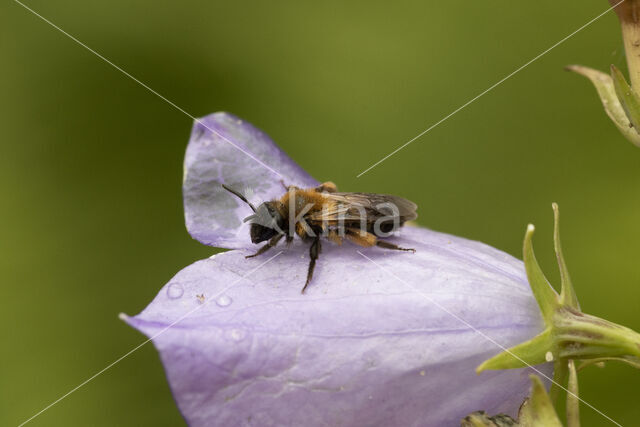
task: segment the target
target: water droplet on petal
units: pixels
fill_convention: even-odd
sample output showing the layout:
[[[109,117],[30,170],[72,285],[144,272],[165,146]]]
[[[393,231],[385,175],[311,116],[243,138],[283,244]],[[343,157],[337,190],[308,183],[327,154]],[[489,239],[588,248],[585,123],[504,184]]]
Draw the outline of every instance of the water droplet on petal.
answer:
[[[229,306],[232,302],[232,300],[230,296],[222,294],[224,295],[219,296],[215,301],[217,305],[221,307],[225,307]]]
[[[230,335],[231,339],[235,341],[239,341],[243,340],[245,336],[245,332],[243,330],[237,329],[233,329],[232,331],[231,329]]]
[[[182,285],[178,284],[170,284],[167,289],[167,294],[168,298],[172,299],[176,299],[181,298],[184,292]]]

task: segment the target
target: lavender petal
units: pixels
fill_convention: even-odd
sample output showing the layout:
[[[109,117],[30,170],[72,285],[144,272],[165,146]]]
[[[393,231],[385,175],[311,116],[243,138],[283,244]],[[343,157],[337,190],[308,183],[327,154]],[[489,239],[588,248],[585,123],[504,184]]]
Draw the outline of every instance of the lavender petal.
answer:
[[[247,224],[242,223],[242,219],[252,213],[249,207],[222,188],[220,184],[225,184],[245,194],[255,205],[282,195],[285,191],[280,181],[302,187],[312,187],[319,184],[283,152],[265,133],[246,122],[228,113],[213,113],[194,123],[185,158],[185,170],[183,188],[186,226],[192,237],[207,245],[228,248],[246,248],[251,246]]]
[[[397,425],[440,426],[457,425],[462,417],[476,410],[514,415],[530,389],[529,369],[475,373],[475,368],[484,360],[510,346],[534,337],[544,326],[524,273],[522,262],[487,245],[417,227],[406,227],[392,242],[418,250],[415,254],[374,248],[363,249],[347,244],[340,247],[326,243],[306,295],[300,295],[308,263],[308,247],[298,242],[278,256],[279,248],[253,259],[245,259],[246,251],[235,250],[200,261],[179,272],[161,291],[143,312],[125,320],[152,339],[160,354],[172,390],[182,413],[190,426],[278,426],[291,425],[324,426]],[[537,367],[546,375],[550,375],[552,367],[548,364]],[[362,258],[357,249],[373,261]]]

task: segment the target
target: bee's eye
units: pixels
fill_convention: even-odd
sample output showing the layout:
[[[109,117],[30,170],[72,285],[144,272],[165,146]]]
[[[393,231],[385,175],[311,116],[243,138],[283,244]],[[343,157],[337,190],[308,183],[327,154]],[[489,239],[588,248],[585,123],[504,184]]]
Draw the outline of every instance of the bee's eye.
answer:
[[[267,240],[279,233],[274,228],[266,227],[256,223],[252,223],[250,230],[250,235],[252,243],[259,243]]]

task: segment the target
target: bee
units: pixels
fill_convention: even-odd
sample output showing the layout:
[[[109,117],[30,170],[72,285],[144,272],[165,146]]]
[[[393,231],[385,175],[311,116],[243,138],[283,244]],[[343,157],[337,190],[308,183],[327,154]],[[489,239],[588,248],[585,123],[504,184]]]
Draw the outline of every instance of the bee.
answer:
[[[245,258],[251,258],[262,254],[276,246],[283,237],[289,246],[296,235],[310,244],[309,254],[310,258],[306,282],[301,292],[304,293],[312,279],[315,266],[321,251],[321,239],[323,238],[340,245],[346,240],[363,247],[377,246],[385,249],[415,252],[415,249],[400,247],[381,239],[389,236],[406,222],[417,218],[417,205],[409,200],[391,195],[368,193],[338,192],[335,183],[325,182],[317,187],[304,189],[287,185],[281,181],[286,191],[282,198],[262,203],[256,208],[244,195],[223,184],[222,187],[250,206],[254,213],[243,220],[250,223],[250,236],[252,243],[256,244],[267,241],[257,252]]]

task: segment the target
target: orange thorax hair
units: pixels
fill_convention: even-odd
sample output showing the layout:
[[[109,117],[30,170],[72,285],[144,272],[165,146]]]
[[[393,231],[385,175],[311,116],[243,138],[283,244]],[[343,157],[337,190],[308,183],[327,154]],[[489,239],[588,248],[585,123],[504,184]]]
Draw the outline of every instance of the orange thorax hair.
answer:
[[[314,189],[296,189],[288,192],[280,198],[279,208],[281,214],[284,218],[291,216],[291,212],[293,212],[296,218],[301,212],[305,211],[308,213],[320,211],[323,209],[333,209],[336,202],[324,196],[323,193],[318,192]],[[310,204],[312,206],[307,209]]]

